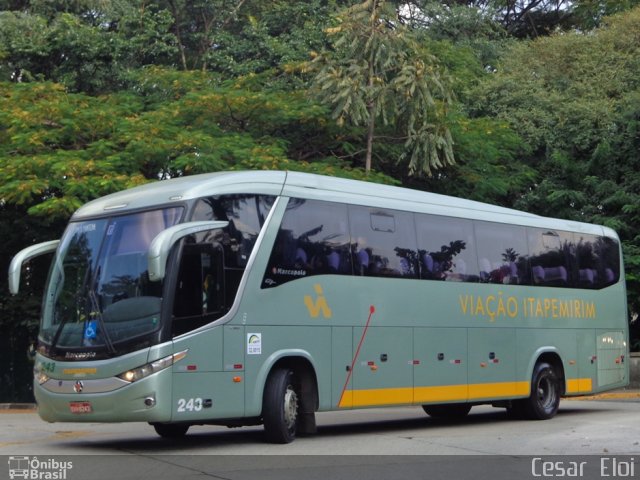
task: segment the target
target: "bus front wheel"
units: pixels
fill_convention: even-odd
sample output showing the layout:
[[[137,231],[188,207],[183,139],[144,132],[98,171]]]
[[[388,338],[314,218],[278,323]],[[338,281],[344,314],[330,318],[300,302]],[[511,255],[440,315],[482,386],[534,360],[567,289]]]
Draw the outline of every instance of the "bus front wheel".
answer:
[[[541,362],[536,365],[532,377],[531,392],[528,398],[521,400],[515,411],[524,415],[525,418],[536,420],[544,420],[549,419],[555,416],[559,408],[561,392],[560,380],[554,368],[551,364],[545,362]]]
[[[290,443],[295,439],[298,426],[299,415],[301,402],[299,385],[292,370],[287,368],[278,368],[270,373],[264,392],[262,417],[267,440],[272,443]]]

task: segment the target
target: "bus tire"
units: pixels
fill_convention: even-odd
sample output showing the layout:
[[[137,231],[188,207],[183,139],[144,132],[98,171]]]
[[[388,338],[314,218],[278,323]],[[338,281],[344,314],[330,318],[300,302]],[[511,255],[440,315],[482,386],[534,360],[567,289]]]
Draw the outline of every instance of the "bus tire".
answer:
[[[281,444],[290,443],[295,439],[299,420],[301,400],[299,385],[295,378],[293,370],[286,368],[277,368],[271,372],[268,378],[264,393],[262,415],[266,437],[269,442]]]
[[[180,438],[184,437],[188,430],[191,425],[185,424],[170,424],[156,423],[152,425],[158,435],[164,438],[169,438],[173,439]]]
[[[549,419],[555,416],[559,407],[561,392],[560,380],[554,368],[551,364],[544,362],[539,362],[536,366],[532,375],[531,390],[530,396],[522,401],[521,410],[525,418],[536,420],[544,420]]]
[[[423,405],[422,408],[429,416],[435,418],[458,419],[466,417],[472,406],[466,403],[459,403],[455,404],[429,405]]]

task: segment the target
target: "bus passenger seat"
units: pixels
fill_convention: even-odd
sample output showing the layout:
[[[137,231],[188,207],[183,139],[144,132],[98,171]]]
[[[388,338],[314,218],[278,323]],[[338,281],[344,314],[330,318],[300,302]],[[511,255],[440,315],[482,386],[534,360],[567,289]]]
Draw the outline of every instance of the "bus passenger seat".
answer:
[[[480,280],[483,282],[487,282],[490,280],[491,266],[489,260],[486,258],[481,258],[479,261],[480,273],[479,271],[480,276]]]
[[[305,251],[305,250],[300,247],[297,247],[295,255],[295,264],[296,268],[305,268],[307,267],[308,259],[307,255]]]
[[[579,280],[581,284],[590,285],[594,285],[595,273],[594,269],[590,269],[586,268],[588,269],[580,269],[579,272]]]
[[[544,283],[545,277],[545,269],[541,266],[537,265],[532,267],[532,269],[533,279],[535,284]]]
[[[606,268],[605,271],[605,280],[606,284],[609,284],[613,282],[615,277],[613,270],[609,268]]]
[[[370,259],[368,253],[365,249],[361,249],[356,253],[357,267],[358,269],[357,274],[362,275],[367,275],[368,273]]]
[[[556,267],[549,267],[544,269],[544,278],[546,283],[552,282],[557,283],[566,284],[568,278],[567,275],[567,269],[563,266]]]
[[[423,273],[422,277],[428,279],[434,279],[434,262],[433,257],[429,254],[425,252],[422,256]]]
[[[329,270],[333,273],[338,273],[340,270],[340,256],[338,252],[332,249],[328,255],[326,256],[327,264],[329,268]]]

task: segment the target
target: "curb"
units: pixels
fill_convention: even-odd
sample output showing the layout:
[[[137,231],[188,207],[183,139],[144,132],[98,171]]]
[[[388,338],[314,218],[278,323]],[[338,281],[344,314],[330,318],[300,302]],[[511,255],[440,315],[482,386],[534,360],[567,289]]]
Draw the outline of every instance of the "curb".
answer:
[[[0,403],[0,412],[4,412],[12,410],[25,411],[36,410],[37,407],[36,404],[30,403]]]
[[[584,401],[591,400],[613,400],[636,399],[640,399],[640,391],[636,390],[631,390],[627,391],[615,391],[577,397],[565,397],[564,400]]]

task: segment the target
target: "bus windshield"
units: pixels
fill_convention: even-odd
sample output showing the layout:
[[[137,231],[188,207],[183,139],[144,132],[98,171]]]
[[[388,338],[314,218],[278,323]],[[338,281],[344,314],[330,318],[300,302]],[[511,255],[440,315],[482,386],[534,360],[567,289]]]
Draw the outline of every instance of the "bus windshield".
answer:
[[[162,282],[149,282],[147,267],[147,250],[152,239],[163,230],[177,224],[182,214],[182,207],[177,207],[106,218],[70,223],[61,240],[60,246],[51,268],[43,308],[42,322],[39,337],[40,341],[52,349],[80,349],[85,348],[100,349],[114,354],[114,345],[142,337],[157,330],[160,326],[160,309]]]

